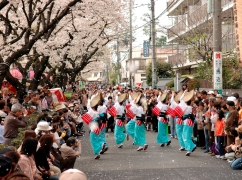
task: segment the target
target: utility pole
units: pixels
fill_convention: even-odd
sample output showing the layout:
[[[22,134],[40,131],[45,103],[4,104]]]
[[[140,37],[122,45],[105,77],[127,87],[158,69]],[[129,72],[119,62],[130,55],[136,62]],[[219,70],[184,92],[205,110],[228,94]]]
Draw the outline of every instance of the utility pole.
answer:
[[[151,37],[152,41],[152,88],[156,88],[156,52],[155,39],[156,35],[155,24],[155,4],[154,0],[151,0],[151,7],[152,15],[151,20],[152,18],[152,39]]]
[[[118,83],[121,83],[121,79],[120,70],[121,72],[120,67],[121,69],[120,62],[120,57],[119,44],[119,39],[117,39],[117,65],[118,79]]]
[[[129,8],[130,12],[129,11],[130,15],[130,30],[129,45],[129,58],[130,62],[129,64],[130,68],[129,66],[130,78],[130,84],[131,88],[133,88],[132,75],[132,71],[131,73],[133,65],[132,56],[132,10],[133,0],[130,0],[130,4],[129,6],[130,10]]]
[[[222,30],[221,15],[222,11],[221,4],[221,0],[213,0],[213,68],[213,85],[214,89],[219,91],[219,93],[222,93],[223,84],[222,79]]]

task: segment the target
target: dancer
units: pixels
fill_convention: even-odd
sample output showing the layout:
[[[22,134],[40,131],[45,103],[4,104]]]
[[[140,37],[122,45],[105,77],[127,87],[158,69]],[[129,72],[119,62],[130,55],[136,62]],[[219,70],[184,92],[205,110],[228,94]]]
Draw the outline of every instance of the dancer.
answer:
[[[145,115],[144,108],[141,106],[144,106],[146,102],[145,98],[144,98],[143,94],[139,93],[138,92],[138,96],[135,101],[136,105],[132,107],[131,106],[131,110],[135,113],[136,117],[136,120],[134,132],[134,145],[138,145],[139,147],[136,151],[147,150],[148,146],[148,144],[146,144],[146,129],[144,124],[145,122]]]
[[[123,146],[123,141],[124,143],[126,136],[128,141],[128,136],[125,132],[124,134],[125,126],[124,128],[125,114],[125,106],[124,108],[123,104],[127,98],[127,94],[125,93],[123,94],[121,94],[118,98],[118,103],[115,104],[115,108],[117,113],[116,119],[116,123],[114,131],[114,135],[116,143],[118,146],[118,148],[122,148]]]
[[[158,99],[158,103],[157,106],[160,110],[160,113],[158,119],[158,131],[156,139],[156,141],[158,144],[162,144],[159,146],[164,147],[165,143],[169,146],[171,142],[169,138],[167,130],[168,130],[168,120],[166,116],[166,111],[168,107],[167,102],[168,101],[167,97],[167,93],[166,92],[162,94],[162,96]]]
[[[177,102],[181,101],[180,100],[181,96],[184,96],[184,92],[182,91],[181,91],[175,96],[175,100],[174,97],[175,93],[173,92],[172,91],[172,96],[170,102],[171,100],[171,110],[172,108],[175,115],[176,121],[176,130],[178,141],[180,145],[180,149],[178,150],[183,151],[185,151],[185,145],[182,137],[183,129],[183,122],[181,118],[182,118],[183,114],[183,110],[181,108],[185,107],[185,102],[184,104],[182,100],[179,105]]]
[[[135,124],[135,120],[136,120],[134,116],[133,118],[129,117],[131,118],[127,124],[126,125],[126,130],[129,136],[133,138],[134,140],[134,134]],[[127,113],[133,113],[132,110],[133,108],[134,110],[136,106],[135,101],[138,96],[138,93],[133,93],[131,97],[133,99],[130,102],[129,106],[126,106],[126,115],[129,116]]]
[[[105,154],[103,153],[107,151],[109,146],[108,145],[107,141],[106,140],[106,136],[107,120],[107,108],[104,104],[105,101],[104,100],[103,96],[100,96],[100,100],[97,110],[99,115],[100,121],[99,127],[100,129],[100,139],[104,144],[105,142],[105,148],[99,153],[101,154]]]
[[[184,102],[186,103],[186,107],[184,111],[184,114],[182,118],[183,122],[183,130],[182,137],[185,145],[185,149],[187,150],[186,156],[190,156],[191,153],[196,150],[196,145],[194,144],[192,140],[193,130],[194,122],[195,118],[193,114],[192,115],[192,110],[191,101],[194,95],[194,90],[188,92],[187,93],[185,89],[186,94],[185,92]]]
[[[89,125],[90,129],[90,143],[94,153],[95,157],[95,159],[100,159],[100,152],[105,149],[105,144],[101,139],[99,135],[100,134],[100,130],[99,126],[100,120],[99,115],[97,110],[100,99],[101,101],[100,95],[96,95],[90,102],[90,107],[88,110],[88,112],[83,115],[82,118],[85,123]]]

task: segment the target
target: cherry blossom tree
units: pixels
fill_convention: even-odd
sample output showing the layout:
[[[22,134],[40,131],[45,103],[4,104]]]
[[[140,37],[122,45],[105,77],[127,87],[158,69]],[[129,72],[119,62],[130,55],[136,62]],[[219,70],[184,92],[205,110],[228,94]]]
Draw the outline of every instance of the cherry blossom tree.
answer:
[[[70,80],[74,81],[77,74],[86,66],[93,61],[93,57],[101,57],[97,54],[105,51],[101,50],[111,41],[115,39],[122,34],[125,30],[125,25],[124,16],[121,11],[123,6],[120,0],[103,0],[101,1],[89,1],[88,6],[82,7],[76,7],[74,10],[73,8],[70,16],[66,16],[64,21],[55,29],[54,35],[50,37],[47,43],[40,41],[36,44],[36,48],[40,51],[42,50],[43,54],[47,55],[51,57],[50,64],[52,68],[50,69],[57,68],[60,75],[60,79],[63,79],[62,75],[68,74],[70,76]],[[44,51],[41,49],[45,47]]]
[[[124,30],[124,17],[121,10],[123,8],[121,0],[65,0],[58,1],[50,0],[18,0],[8,1],[2,0],[0,3],[1,14],[0,12],[0,60],[1,64],[0,75],[0,83],[5,76],[8,81],[23,90],[25,87],[26,78],[23,79],[21,84],[17,79],[12,77],[8,70],[10,65],[15,63],[25,78],[30,67],[34,68],[35,74],[34,80],[31,83],[31,88],[34,89],[38,86],[43,73],[48,66],[50,75],[56,71],[64,72],[69,74],[73,80],[76,74],[82,70],[88,63],[92,62],[92,58],[104,47],[112,40],[116,38]],[[29,59],[24,68],[19,60],[23,57]]]
[[[52,33],[55,28],[61,21],[65,16],[69,14],[71,7],[75,6],[78,3],[82,3],[82,0],[64,0],[60,1],[48,0],[12,0],[6,1],[2,0],[0,3],[2,8],[0,14],[0,59],[1,63],[0,70],[0,84],[5,76],[11,84],[18,86],[18,90],[24,91],[23,84],[19,83],[17,80],[12,77],[8,70],[9,70],[10,65],[18,61],[19,58],[25,55],[28,55],[32,48],[35,43],[40,39],[47,35]]]

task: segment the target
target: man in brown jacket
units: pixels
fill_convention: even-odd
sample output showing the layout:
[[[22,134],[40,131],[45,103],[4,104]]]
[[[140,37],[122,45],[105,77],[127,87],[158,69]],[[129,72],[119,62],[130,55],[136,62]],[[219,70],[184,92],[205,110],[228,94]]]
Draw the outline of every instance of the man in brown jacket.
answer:
[[[233,134],[236,132],[235,129],[238,125],[238,120],[239,116],[238,112],[235,108],[235,103],[232,101],[227,101],[226,105],[229,111],[229,113],[228,117],[225,122],[225,131],[227,135],[227,145],[230,145],[234,143],[235,141],[235,136],[237,135]]]
[[[13,104],[11,108],[11,112],[9,114],[5,119],[4,124],[4,144],[5,146],[9,146],[11,143],[12,139],[16,138],[18,134],[18,128],[23,128],[27,126],[27,111],[22,109],[22,105],[18,103],[14,104]]]

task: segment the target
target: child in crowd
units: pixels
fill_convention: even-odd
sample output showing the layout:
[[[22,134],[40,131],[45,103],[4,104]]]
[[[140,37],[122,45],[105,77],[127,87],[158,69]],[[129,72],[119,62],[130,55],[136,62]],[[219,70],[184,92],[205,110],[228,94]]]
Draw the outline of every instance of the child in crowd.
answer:
[[[217,147],[219,154],[220,155],[216,155],[216,158],[224,159],[225,158],[224,155],[224,145],[223,147],[224,141],[224,135],[225,137],[224,130],[224,112],[222,110],[218,110],[217,113],[217,118],[215,126],[216,132],[215,130],[215,135],[217,142]]]

